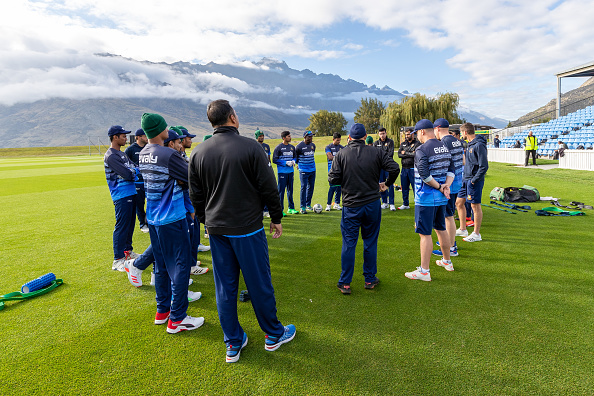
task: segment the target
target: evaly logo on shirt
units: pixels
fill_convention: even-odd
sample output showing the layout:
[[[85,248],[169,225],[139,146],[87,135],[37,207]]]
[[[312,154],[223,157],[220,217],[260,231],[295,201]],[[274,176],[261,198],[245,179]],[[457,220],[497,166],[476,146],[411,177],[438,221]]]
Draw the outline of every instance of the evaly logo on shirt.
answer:
[[[139,162],[141,163],[150,164],[152,163],[153,164],[157,163],[158,157],[159,156],[153,156],[152,153],[147,154],[149,155],[144,155],[139,158]]]
[[[445,146],[441,146],[439,147],[434,147],[434,151],[436,154],[448,152],[447,148]]]

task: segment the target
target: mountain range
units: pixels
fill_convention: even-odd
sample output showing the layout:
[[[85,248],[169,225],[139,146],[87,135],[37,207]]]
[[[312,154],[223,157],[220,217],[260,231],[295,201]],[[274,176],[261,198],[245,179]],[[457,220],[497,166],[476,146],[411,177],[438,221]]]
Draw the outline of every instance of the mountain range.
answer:
[[[110,54],[76,55],[64,63],[39,67],[35,91],[26,99],[0,104],[0,147],[31,147],[96,144],[108,142],[106,130],[112,125],[121,125],[133,131],[140,127],[140,117],[145,112],[161,113],[170,125],[183,125],[200,137],[210,133],[212,129],[206,117],[206,105],[213,99],[229,99],[239,115],[241,134],[250,134],[258,127],[269,137],[278,137],[283,130],[300,131],[307,128],[309,115],[321,109],[342,112],[351,123],[362,98],[377,98],[385,103],[400,100],[410,93],[406,91],[399,92],[387,86],[380,88],[330,74],[317,74],[308,69],[300,70],[291,69],[285,62],[267,58],[254,62],[247,61],[231,64],[177,62],[169,64],[134,60]],[[506,120],[491,118],[466,108],[459,108],[459,114],[468,121],[502,128],[507,124]]]

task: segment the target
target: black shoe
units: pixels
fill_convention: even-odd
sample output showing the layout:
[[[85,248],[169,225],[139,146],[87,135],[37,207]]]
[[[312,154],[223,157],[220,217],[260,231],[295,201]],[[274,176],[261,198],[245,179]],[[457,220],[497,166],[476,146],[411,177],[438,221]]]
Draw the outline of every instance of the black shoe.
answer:
[[[342,294],[351,294],[351,291],[350,284],[344,284],[338,283],[337,286],[340,290]]]
[[[381,282],[380,281],[378,278],[375,278],[375,280],[371,282],[365,282],[365,286],[364,284],[365,289],[372,289]]]

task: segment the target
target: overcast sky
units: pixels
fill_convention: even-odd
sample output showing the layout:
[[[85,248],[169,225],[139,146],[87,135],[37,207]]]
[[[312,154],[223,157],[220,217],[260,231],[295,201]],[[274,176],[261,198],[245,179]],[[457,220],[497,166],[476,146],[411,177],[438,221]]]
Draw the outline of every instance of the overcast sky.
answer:
[[[145,0],[74,0],[48,1],[6,0],[0,6],[3,18],[0,31],[0,103],[8,104],[76,93],[77,97],[106,97],[112,92],[119,81],[90,83],[92,66],[80,62],[96,52],[107,52],[139,60],[159,61],[219,62],[256,61],[265,56],[285,60],[291,68],[312,70],[317,73],[330,73],[380,87],[386,85],[400,91],[420,92],[431,95],[447,91],[459,93],[463,105],[491,116],[513,119],[544,104],[556,95],[556,72],[594,61],[594,9],[588,1],[496,1],[454,0],[444,1],[422,0],[387,1],[319,0],[281,1],[258,0],[228,1],[172,0],[168,2]],[[564,80],[563,91],[575,88],[585,79]],[[241,85],[241,80],[228,82]]]

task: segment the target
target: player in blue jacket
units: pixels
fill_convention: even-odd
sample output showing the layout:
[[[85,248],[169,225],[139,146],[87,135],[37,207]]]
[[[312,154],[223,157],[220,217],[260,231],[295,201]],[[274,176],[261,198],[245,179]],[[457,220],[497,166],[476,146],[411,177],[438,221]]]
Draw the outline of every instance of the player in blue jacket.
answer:
[[[312,211],[311,202],[315,185],[316,170],[315,161],[315,155],[316,145],[312,142],[313,138],[313,133],[310,131],[305,131],[303,135],[304,140],[297,145],[295,149],[296,156],[295,161],[298,166],[301,184],[300,205],[301,209],[299,213],[306,214],[308,210]]]
[[[429,266],[432,248],[432,230],[435,229],[443,254],[443,260],[437,260],[436,264],[450,271],[454,270],[450,257],[450,244],[445,225],[445,210],[450,194],[449,190],[455,175],[455,166],[450,153],[443,143],[435,137],[433,123],[424,118],[415,125],[415,131],[422,145],[417,148],[415,155],[415,228],[420,237],[421,266],[414,271],[405,273],[406,278],[427,281],[431,281],[430,270]]]
[[[291,143],[291,135],[289,131],[283,131],[281,134],[282,142],[274,149],[272,162],[277,165],[278,185],[279,196],[284,216],[284,199],[285,189],[286,189],[288,204],[288,214],[295,214],[299,213],[294,206],[293,195],[294,175],[295,153],[295,148]]]
[[[138,170],[121,148],[126,144],[127,136],[131,131],[125,131],[119,124],[109,128],[108,133],[111,142],[111,146],[104,155],[104,165],[107,183],[114,204],[116,221],[113,233],[113,243],[114,259],[111,270],[125,271],[124,263],[126,259],[138,257],[133,251],[132,242],[135,220],[136,193],[135,182]]]
[[[139,223],[140,230],[145,233],[148,233],[148,226],[146,225],[145,198],[144,181],[140,173],[135,183],[136,193],[136,213]],[[140,128],[135,133],[135,143],[131,144],[125,151],[125,153],[134,164],[138,167],[138,162],[139,154],[142,149],[148,142],[148,140],[143,130]]]
[[[335,156],[344,146],[340,145],[341,141],[341,133],[334,133],[332,143],[326,146],[325,151],[328,161],[328,172],[330,172],[333,160]],[[326,211],[330,211],[332,207],[331,204],[334,195],[334,203],[333,208],[337,210],[341,210],[340,202],[341,196],[341,185],[334,185],[330,184],[328,194],[327,202]]]

